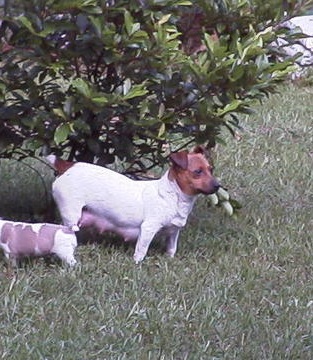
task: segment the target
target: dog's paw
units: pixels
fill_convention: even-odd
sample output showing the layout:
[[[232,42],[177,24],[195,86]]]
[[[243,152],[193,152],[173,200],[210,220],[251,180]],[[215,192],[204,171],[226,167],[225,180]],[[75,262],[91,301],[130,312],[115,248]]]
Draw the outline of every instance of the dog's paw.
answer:
[[[167,249],[166,251],[166,255],[171,258],[175,258],[174,257],[176,253],[176,249]]]
[[[136,265],[140,264],[143,260],[144,258],[144,256],[140,254],[134,254],[133,258],[135,262]]]

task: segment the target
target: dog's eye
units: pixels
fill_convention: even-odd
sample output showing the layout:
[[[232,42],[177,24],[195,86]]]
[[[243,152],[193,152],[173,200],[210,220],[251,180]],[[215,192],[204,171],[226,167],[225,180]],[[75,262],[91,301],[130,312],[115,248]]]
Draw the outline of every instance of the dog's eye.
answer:
[[[201,169],[197,169],[193,171],[193,172],[195,176],[199,176],[203,173],[203,169],[199,168]]]

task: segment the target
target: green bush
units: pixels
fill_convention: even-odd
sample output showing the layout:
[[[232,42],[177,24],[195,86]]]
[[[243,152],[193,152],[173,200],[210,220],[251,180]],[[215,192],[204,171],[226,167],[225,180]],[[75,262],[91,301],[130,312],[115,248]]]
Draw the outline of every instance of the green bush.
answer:
[[[13,157],[36,156],[39,152],[65,154],[67,158],[107,164],[122,160],[127,172],[142,172],[156,165],[162,165],[168,153],[193,143],[204,143],[210,148],[223,139],[221,132],[226,126],[233,134],[239,125],[238,114],[251,112],[254,103],[275,90],[275,85],[287,76],[293,61],[278,63],[270,62],[271,52],[268,46],[277,36],[275,25],[282,18],[283,10],[282,2],[238,1],[130,0],[102,1],[98,0],[44,1],[31,0],[27,2],[11,2],[1,26],[1,38],[2,46],[0,80],[0,157]],[[299,11],[299,4],[308,4],[312,1],[289,1],[289,11]]]

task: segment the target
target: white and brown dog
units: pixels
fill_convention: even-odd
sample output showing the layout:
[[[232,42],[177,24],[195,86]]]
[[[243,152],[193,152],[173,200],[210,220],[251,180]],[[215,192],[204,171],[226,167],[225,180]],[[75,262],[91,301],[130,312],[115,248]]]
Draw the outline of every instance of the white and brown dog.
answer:
[[[45,223],[34,223],[16,222],[4,220],[0,220],[0,246],[3,250],[6,257],[13,265],[16,265],[17,261],[24,257],[37,256],[43,256],[53,254],[57,255],[61,260],[72,266],[76,263],[74,256],[74,252],[77,245],[77,239],[74,231],[65,226]]]
[[[100,232],[108,231],[116,233],[123,237],[125,241],[132,240],[137,240],[134,257],[136,263],[143,260],[154,237],[160,230],[164,230],[167,235],[167,254],[172,257],[176,252],[180,229],[184,226],[196,200],[198,194],[212,194],[218,190],[219,184],[212,174],[212,168],[205,157],[203,148],[198,146],[192,152],[182,151],[170,154],[172,166],[160,179],[147,181],[136,181],[106,168],[91,164],[79,162],[75,163],[64,161],[51,154],[47,158],[60,176],[53,182],[53,195],[65,225],[69,226],[78,225],[82,228],[92,226]]]

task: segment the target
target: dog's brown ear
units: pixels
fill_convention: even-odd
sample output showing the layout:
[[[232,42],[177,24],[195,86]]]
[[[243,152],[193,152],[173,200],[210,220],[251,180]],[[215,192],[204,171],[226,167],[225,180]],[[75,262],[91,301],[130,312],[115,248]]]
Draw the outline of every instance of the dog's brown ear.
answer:
[[[197,145],[193,148],[192,153],[198,154],[196,153],[204,155],[206,158],[210,160],[211,158],[211,154],[210,150],[203,145]]]
[[[184,150],[183,151],[175,152],[170,154],[170,159],[173,163],[174,164],[180,167],[185,170],[188,168],[188,152]]]
[[[206,154],[208,150],[202,145],[197,145],[192,149],[192,153],[199,153],[205,155],[206,155]]]

